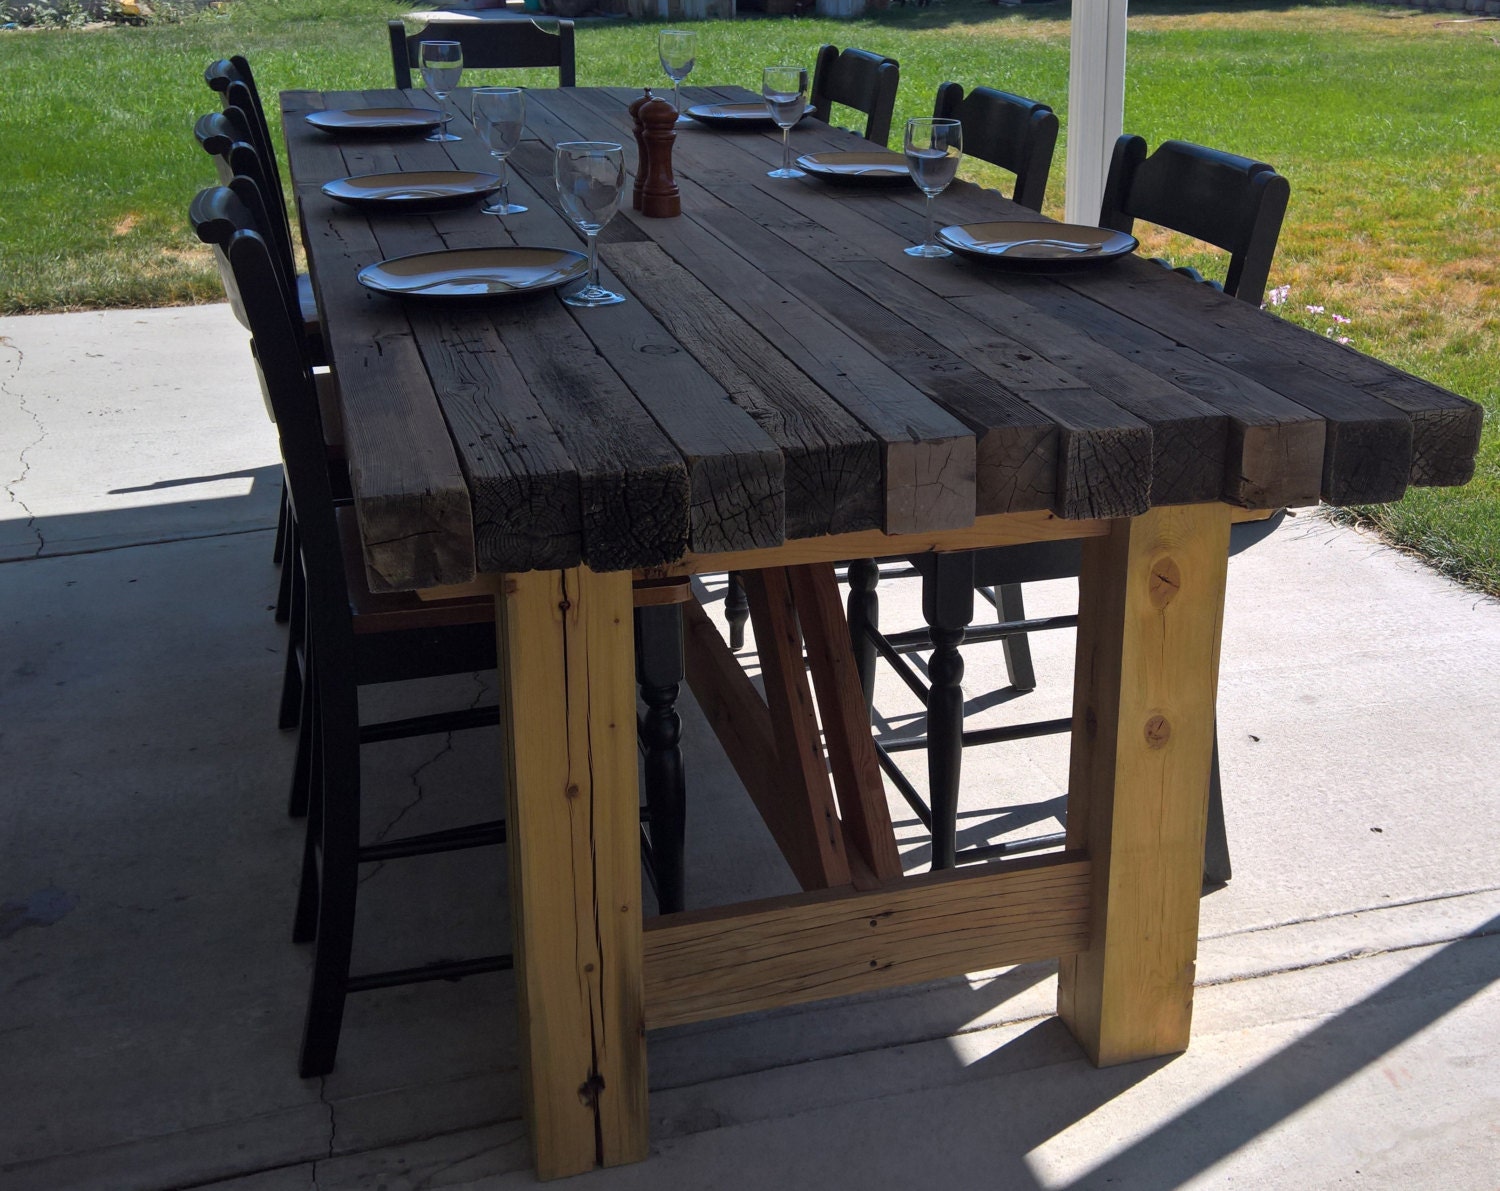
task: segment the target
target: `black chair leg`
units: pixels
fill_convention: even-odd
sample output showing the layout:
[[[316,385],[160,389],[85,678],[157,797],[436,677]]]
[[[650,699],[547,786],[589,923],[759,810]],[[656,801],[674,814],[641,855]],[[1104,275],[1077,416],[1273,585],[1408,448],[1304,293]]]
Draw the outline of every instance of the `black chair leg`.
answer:
[[[285,731],[298,725],[303,679],[303,650],[306,628],[305,583],[299,558],[294,554],[282,568],[282,583],[290,587],[290,620],[286,645],[286,653],[278,716],[278,727]]]
[[[1211,886],[1220,886],[1226,883],[1233,877],[1224,814],[1217,730],[1215,726],[1210,777],[1205,843],[1204,884]]]
[[[288,815],[295,818],[308,814],[310,794],[316,789],[313,774],[316,755],[314,718],[316,714],[317,695],[315,689],[314,661],[310,644],[304,636],[301,666],[305,672],[298,675],[298,736],[288,800]],[[289,639],[288,646],[289,653],[295,655],[297,645]],[[297,658],[292,655],[289,665],[296,669]]]
[[[273,551],[273,561],[282,568],[279,580],[277,600],[274,615],[277,623],[286,623],[292,614],[292,568],[286,565],[288,561],[297,559],[296,525],[290,502],[287,497],[285,484],[283,480],[276,542]]]
[[[866,558],[852,561],[847,566],[847,578],[849,589],[846,610],[856,670],[866,703],[867,713],[873,711],[873,697],[875,682],[876,648],[869,632],[879,629],[879,599],[878,595],[879,569],[875,560]]]
[[[737,572],[730,572],[727,577],[725,604],[725,615],[729,630],[729,642],[731,650],[736,651],[744,647],[745,639],[745,627],[749,614],[749,603],[741,575]]]
[[[322,760],[320,839],[321,871],[317,886],[316,950],[299,1063],[300,1076],[310,1078],[327,1074],[334,1065],[348,984],[358,885],[360,816],[359,745],[356,708],[352,691],[329,708],[327,692],[319,690],[318,738]]]
[[[1033,691],[1037,685],[1029,647],[1029,637],[1024,633],[1004,638],[1002,644],[1008,678],[1011,686],[1018,691]],[[1021,584],[1000,584],[995,589],[997,614],[1000,622],[1021,621],[1025,619],[1024,599]]]
[[[646,711],[641,724],[641,737],[644,748],[644,786],[650,825],[651,860],[660,912],[677,913],[685,907],[684,853],[685,849],[685,776],[681,747],[681,720],[675,707],[684,672],[682,618],[679,604],[640,607],[635,614],[637,679]]]
[[[298,768],[305,765],[304,811],[306,818],[301,868],[293,929],[293,942],[298,943],[312,942],[316,937],[319,909],[319,874],[318,859],[321,840],[324,802],[321,792],[323,767],[319,760],[321,749],[317,716],[309,710],[310,720],[305,736],[299,737]],[[307,686],[309,705],[316,699],[317,689],[315,678],[310,676]]]
[[[960,649],[973,614],[974,568],[971,553],[936,555],[933,572],[923,583],[923,610],[934,649],[928,663],[930,683],[927,705],[928,770],[932,831],[932,866],[933,871],[955,867],[957,810],[962,763],[964,702],[962,687],[964,664]]]

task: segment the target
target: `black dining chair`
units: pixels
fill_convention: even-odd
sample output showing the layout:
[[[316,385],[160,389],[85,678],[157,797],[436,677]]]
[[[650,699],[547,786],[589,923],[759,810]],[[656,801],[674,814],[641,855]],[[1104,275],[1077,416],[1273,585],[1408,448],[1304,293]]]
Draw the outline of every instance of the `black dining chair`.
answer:
[[[399,18],[388,21],[388,35],[396,89],[407,90],[413,87],[413,68],[419,66],[420,43],[425,40],[457,41],[462,47],[465,74],[474,69],[557,68],[560,87],[576,86],[575,27],[572,19],[537,19],[431,21],[410,33]]]
[[[1081,554],[1078,542],[1032,544],[953,554],[912,556],[901,574],[920,574],[925,628],[891,635],[880,632],[877,587],[883,574],[874,559],[849,564],[848,620],[865,697],[872,699],[877,655],[886,659],[925,705],[927,732],[877,746],[883,769],[932,836],[934,869],[1062,843],[1060,834],[958,850],[956,834],[962,748],[1070,731],[1071,720],[1066,718],[965,732],[962,644],[999,640],[1007,644],[1006,663],[1012,690],[1023,693],[1036,685],[1029,652],[1022,647],[1028,633],[1077,626],[1077,615],[1027,618],[1021,593],[1024,582],[1078,577]],[[1183,142],[1167,142],[1148,158],[1141,137],[1125,136],[1116,144],[1099,224],[1129,232],[1136,217],[1192,235],[1229,253],[1225,281],[1214,285],[1234,297],[1260,304],[1290,192],[1286,180],[1267,164]],[[1216,737],[1210,779],[1204,881],[1219,886],[1233,875],[1224,824]],[[1284,509],[1267,519],[1236,524],[1230,532],[1230,554],[1236,554],[1269,536],[1285,517]],[[925,750],[930,798],[926,802],[894,762],[892,752]],[[999,621],[976,630],[970,628],[976,588],[996,607]],[[929,681],[924,683],[903,655],[927,648]]]
[[[294,779],[307,798],[307,821],[293,939],[316,947],[298,1069],[305,1078],[327,1073],[335,1061],[346,996],[351,992],[440,979],[450,980],[511,967],[511,957],[497,954],[359,974],[350,971],[361,865],[504,843],[505,822],[492,820],[368,844],[361,841],[361,749],[386,741],[490,726],[499,722],[496,706],[470,707],[373,723],[361,722],[360,691],[375,685],[493,669],[496,665],[493,598],[431,600],[369,591],[353,508],[336,500],[329,477],[311,370],[300,347],[298,325],[272,246],[260,231],[242,179],[203,191],[193,201],[189,217],[200,239],[213,246],[227,293],[248,320],[261,384],[275,412],[289,494],[298,525],[297,550],[285,560],[302,571],[306,662]],[[683,784],[674,701],[681,672],[680,622],[672,605],[652,603],[653,616],[637,618],[638,665],[647,712],[637,730],[647,757],[647,867],[664,913],[682,908]]]
[[[236,188],[241,201],[249,207],[272,249],[277,271],[288,299],[303,315],[299,324],[299,347],[315,372],[315,386],[331,474],[336,491],[347,495],[348,483],[343,453],[336,383],[331,373],[322,366],[321,322],[308,319],[304,295],[312,290],[296,272],[286,222],[271,206],[277,184],[261,153],[250,142],[250,116],[243,107],[231,104],[218,112],[205,113],[195,124],[195,137],[214,160],[222,183]],[[301,629],[299,570],[283,565],[288,552],[295,552],[296,522],[283,479],[272,562],[282,567],[274,612],[277,622],[290,624],[290,639],[278,715],[279,725],[285,729],[295,727],[301,680],[299,640]],[[248,327],[247,317],[231,292],[231,303],[237,318]]]
[[[935,118],[958,118],[963,125],[964,155],[975,157],[1013,173],[1015,179],[1011,200],[1039,213],[1045,194],[1059,130],[1057,115],[1046,104],[987,87],[977,87],[966,93],[960,84],[945,81],[937,89],[933,112]]]
[[[855,48],[841,49],[827,43],[818,50],[809,99],[816,119],[829,123],[834,104],[854,109],[867,117],[862,134],[865,139],[884,145],[888,143],[899,78],[899,63],[894,59]]]
[[[273,248],[295,282],[298,307],[302,315],[310,351],[316,364],[325,364],[325,354],[321,339],[321,324],[315,296],[309,278],[295,269],[294,240],[278,157],[261,98],[248,60],[241,56],[212,61],[205,70],[205,81],[221,98],[221,103],[226,112],[236,116],[236,129],[246,134],[242,139],[255,151],[258,167],[257,179],[271,222],[268,233],[273,239]],[[199,141],[210,154],[219,155],[219,148],[210,146],[200,133]]]
[[[1267,163],[1187,142],[1168,140],[1148,155],[1146,141],[1137,135],[1124,135],[1115,144],[1102,200],[1099,226],[1131,234],[1137,219],[1190,236],[1229,253],[1224,278],[1207,282],[1230,295],[1257,306],[1261,304],[1289,198],[1289,182]],[[1177,269],[1196,280],[1206,281],[1194,268]]]

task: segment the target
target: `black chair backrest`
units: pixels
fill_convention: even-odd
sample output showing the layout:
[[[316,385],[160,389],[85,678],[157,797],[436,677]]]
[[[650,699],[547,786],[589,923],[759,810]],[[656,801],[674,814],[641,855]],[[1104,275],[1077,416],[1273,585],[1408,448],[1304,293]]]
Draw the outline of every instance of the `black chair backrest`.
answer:
[[[262,218],[258,219],[256,229],[271,245],[279,269],[294,288],[296,273],[291,235],[280,181],[268,167],[265,158],[246,137],[254,120],[244,109],[231,105],[220,112],[207,113],[197,121],[194,132],[201,146],[214,158],[221,182],[227,186],[236,175],[251,179],[259,192]]]
[[[1268,164],[1182,141],[1164,141],[1148,158],[1146,142],[1139,136],[1125,135],[1116,142],[1101,207],[1099,225],[1129,233],[1138,218],[1207,242],[1230,253],[1230,262],[1223,286],[1224,292],[1257,305],[1261,304],[1289,196],[1289,183]]]
[[[321,663],[353,665],[353,638],[343,560],[335,519],[334,502],[313,376],[299,347],[297,308],[287,302],[272,249],[256,228],[256,218],[237,187],[213,187],[200,192],[190,205],[190,220],[199,239],[212,246],[227,291],[245,312],[260,380],[277,425],[289,496],[296,515],[300,542],[299,559],[306,576],[310,615],[315,618],[309,640],[317,640]]]
[[[247,59],[237,55],[230,58],[216,60],[206,68],[204,77],[211,89],[220,94],[222,105],[240,107],[247,118],[250,133],[249,142],[257,149],[279,188],[281,181],[274,144],[260,95]]]
[[[823,45],[817,55],[810,95],[815,117],[826,122],[830,119],[831,104],[836,104],[853,108],[867,116],[864,138],[883,145],[888,143],[899,77],[899,65],[896,60],[855,48],[839,49],[832,45]]]
[[[1059,120],[1049,105],[987,87],[977,87],[966,94],[961,84],[945,81],[937,90],[933,113],[936,118],[959,118],[963,127],[963,152],[1012,172],[1016,178],[1012,200],[1034,211],[1041,211],[1059,130]]]
[[[412,69],[419,66],[419,44],[425,40],[457,41],[462,45],[464,69],[555,67],[559,70],[559,85],[566,88],[576,86],[574,22],[566,19],[548,20],[545,27],[535,20],[503,20],[431,21],[415,33],[408,34],[401,20],[389,20],[388,30],[396,88],[405,90],[413,87]]]

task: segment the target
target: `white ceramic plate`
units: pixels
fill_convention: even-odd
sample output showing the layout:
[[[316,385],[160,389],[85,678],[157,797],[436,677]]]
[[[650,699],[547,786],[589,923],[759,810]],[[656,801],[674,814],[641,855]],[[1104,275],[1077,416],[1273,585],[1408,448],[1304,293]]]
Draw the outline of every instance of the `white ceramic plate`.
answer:
[[[1001,266],[1035,270],[1081,268],[1129,254],[1139,246],[1134,237],[1117,231],[1086,226],[1030,221],[998,221],[945,227],[938,231],[936,239],[956,252]]]
[[[327,182],[321,189],[323,193],[339,201],[359,207],[394,208],[411,211],[438,209],[459,206],[494,193],[500,188],[500,179],[496,174],[467,171],[413,171],[352,176]]]
[[[421,108],[395,107],[316,111],[304,116],[308,123],[319,129],[333,134],[373,136],[430,131],[441,124],[441,113],[433,109]]]
[[[760,101],[701,105],[687,108],[685,114],[693,119],[710,126],[746,129],[776,127],[764,102]],[[814,110],[810,104],[804,109],[804,117]]]
[[[406,297],[433,298],[487,298],[516,296],[556,288],[587,276],[587,257],[582,253],[565,249],[521,247],[497,247],[430,252],[389,259],[362,268],[356,277],[361,284],[378,292]]]
[[[903,155],[885,150],[866,151],[833,151],[803,155],[795,163],[807,173],[829,181],[852,185],[870,185],[913,184]]]

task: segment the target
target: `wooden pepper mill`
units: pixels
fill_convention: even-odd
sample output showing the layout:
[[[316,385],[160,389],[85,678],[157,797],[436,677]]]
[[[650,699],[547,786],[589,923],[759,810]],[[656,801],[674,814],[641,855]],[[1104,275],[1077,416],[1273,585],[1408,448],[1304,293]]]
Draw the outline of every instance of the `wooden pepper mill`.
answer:
[[[637,167],[633,189],[632,208],[638,211],[642,210],[643,196],[648,166],[648,151],[641,111],[644,106],[654,99],[650,88],[644,89],[643,96],[630,104],[628,110],[633,120],[635,138],[638,152]]]
[[[648,98],[642,102],[636,117],[644,129],[636,134],[644,149],[641,168],[637,175],[637,185],[641,187],[641,174],[646,175],[641,191],[639,209],[644,216],[656,218],[675,217],[681,214],[680,193],[673,174],[672,159],[677,111],[673,104],[663,98]]]

